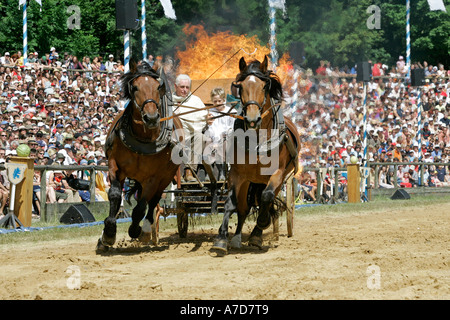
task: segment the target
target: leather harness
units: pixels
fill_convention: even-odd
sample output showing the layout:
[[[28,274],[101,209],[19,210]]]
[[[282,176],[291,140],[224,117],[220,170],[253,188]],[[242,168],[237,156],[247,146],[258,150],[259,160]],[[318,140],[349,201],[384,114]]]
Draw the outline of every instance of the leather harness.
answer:
[[[260,153],[267,154],[274,150],[279,150],[282,145],[286,144],[291,157],[290,161],[287,163],[286,168],[289,166],[292,161],[294,161],[295,171],[293,172],[297,172],[298,168],[298,154],[297,150],[299,143],[294,135],[291,131],[286,125],[284,120],[284,116],[281,109],[279,102],[277,107],[271,109],[272,114],[273,118],[273,125],[272,129],[277,130],[278,134],[277,136],[273,136],[265,142],[258,144],[254,150],[249,150],[249,144],[245,144],[245,150],[250,152],[254,152],[259,155]],[[234,126],[234,131],[241,129],[245,131],[244,120],[236,119]],[[271,97],[270,102],[272,106],[277,103]],[[292,138],[291,140],[288,133],[290,131]],[[242,116],[244,112],[242,107],[241,114]]]
[[[179,141],[175,131],[175,136],[173,135],[174,129],[174,123],[172,118],[166,121],[162,122],[160,134],[156,140],[151,141],[139,138],[138,136],[134,135],[131,127],[133,106],[129,106],[130,102],[129,100],[126,105],[123,113],[119,120],[115,124],[105,142],[105,150],[111,149],[116,135],[126,147],[137,154],[146,155],[153,155],[158,153],[168,146],[172,149]],[[170,90],[167,90],[166,92],[161,98],[160,108],[161,112],[161,117],[171,117],[173,112],[171,103]],[[153,103],[157,104],[156,101],[152,100],[147,100],[143,103]],[[165,84],[165,79],[160,79],[159,82],[163,81]]]

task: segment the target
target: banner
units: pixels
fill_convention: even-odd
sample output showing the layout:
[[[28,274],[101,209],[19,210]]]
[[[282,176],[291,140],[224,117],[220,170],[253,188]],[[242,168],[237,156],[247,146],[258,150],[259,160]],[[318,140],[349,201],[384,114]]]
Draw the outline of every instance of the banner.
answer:
[[[5,168],[6,166],[8,178],[11,183],[15,185],[19,184],[23,179],[24,178],[24,174],[27,168],[27,164],[15,163],[5,163]]]
[[[176,17],[175,12],[173,8],[172,4],[170,0],[160,0],[161,5],[162,4],[164,11],[165,16],[168,18],[176,20]]]
[[[284,13],[285,11],[285,0],[269,0],[268,2],[270,7],[283,10]]]
[[[19,9],[20,7],[20,6],[25,4],[27,0],[19,0]],[[35,0],[41,7],[41,11],[42,9],[42,0]]]
[[[446,10],[445,6],[443,2],[443,0],[427,0],[430,7],[430,11],[442,11],[446,12]]]

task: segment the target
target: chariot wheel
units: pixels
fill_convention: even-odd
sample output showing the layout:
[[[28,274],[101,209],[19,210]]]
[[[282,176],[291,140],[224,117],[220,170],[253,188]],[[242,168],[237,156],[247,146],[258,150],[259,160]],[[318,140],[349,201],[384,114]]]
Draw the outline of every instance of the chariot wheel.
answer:
[[[177,221],[179,236],[181,238],[185,238],[187,237],[188,225],[188,214],[185,210],[181,210],[183,211],[177,213]]]
[[[286,182],[286,206],[287,206],[286,210],[287,220],[287,231],[288,237],[292,237],[293,235],[294,218],[295,208],[295,186],[293,182],[293,176],[291,176]]]

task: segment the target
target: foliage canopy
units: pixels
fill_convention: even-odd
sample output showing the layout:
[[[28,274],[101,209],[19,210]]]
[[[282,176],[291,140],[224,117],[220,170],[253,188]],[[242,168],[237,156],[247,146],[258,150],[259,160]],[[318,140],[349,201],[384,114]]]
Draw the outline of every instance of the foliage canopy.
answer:
[[[400,55],[406,55],[406,8],[404,0],[362,0],[358,1],[340,0],[318,0],[312,1],[286,0],[286,13],[278,10],[276,15],[277,45],[280,54],[288,51],[292,42],[302,42],[304,49],[305,65],[314,69],[321,60],[329,60],[334,66],[354,65],[357,61],[370,60],[393,65]],[[42,12],[36,1],[28,0],[28,39],[29,51],[38,51],[41,57],[53,46],[60,52],[69,52],[79,56],[107,55],[112,52],[117,57],[123,57],[123,32],[115,29],[115,0],[84,1],[80,0],[43,0]],[[236,34],[257,35],[262,43],[269,43],[268,1],[252,0],[171,0],[177,15],[177,20],[171,20],[165,17],[159,0],[146,0],[148,52],[157,55],[173,54],[177,49],[184,49],[186,37],[181,30],[186,23],[204,25],[206,30],[211,33],[228,30]],[[412,62],[425,60],[434,65],[441,61],[448,69],[450,62],[450,6],[447,4],[447,12],[437,11],[430,12],[427,0],[411,1],[411,42]],[[18,6],[18,0],[0,2],[0,53],[22,50],[22,11]],[[366,9],[371,5],[377,5],[380,9],[380,29],[368,29],[367,22],[371,15]],[[71,29],[67,27],[67,21],[74,12],[66,10],[72,4],[80,7],[80,29]],[[138,60],[141,56],[140,39],[140,27],[132,32],[132,53]]]

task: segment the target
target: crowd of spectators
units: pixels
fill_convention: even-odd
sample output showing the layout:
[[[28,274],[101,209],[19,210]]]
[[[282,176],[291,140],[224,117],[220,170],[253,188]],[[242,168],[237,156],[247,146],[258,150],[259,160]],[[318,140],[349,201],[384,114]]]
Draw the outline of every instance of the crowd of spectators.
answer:
[[[90,57],[83,57],[80,62],[77,57],[66,53],[61,57],[53,47],[50,52],[40,57],[35,53],[31,53],[25,66],[20,52],[11,54],[7,51],[0,59],[0,163],[4,163],[7,157],[16,154],[17,147],[22,144],[27,144],[31,150],[30,154],[36,165],[62,164],[67,165],[77,164],[84,165],[105,165],[106,161],[103,147],[109,126],[118,112],[123,109],[124,103],[121,99],[118,80],[124,67],[120,61],[115,61],[112,54],[105,63],[101,57],[94,57],[91,62]],[[63,180],[65,172],[55,171],[54,175],[47,175],[47,202],[75,199],[81,201],[90,199],[81,192],[77,195]],[[8,187],[8,181],[3,172],[2,185]],[[35,190],[38,190],[37,183],[40,178],[35,174]],[[67,192],[72,190],[74,198]]]
[[[295,96],[294,86],[287,86],[288,106],[295,106],[287,111],[295,120],[302,138],[303,148],[301,158],[304,167],[342,167],[349,163],[352,156],[356,157],[359,164],[364,163],[364,131],[367,136],[367,161],[372,163],[389,162],[397,162],[401,163],[398,167],[401,172],[393,173],[394,166],[387,167],[387,184],[383,187],[393,187],[392,175],[398,176],[398,185],[407,186],[417,186],[418,165],[407,165],[412,162],[448,163],[450,159],[450,87],[449,72],[441,63],[434,67],[426,62],[414,64],[411,68],[423,68],[425,72],[425,84],[420,87],[412,87],[405,77],[408,71],[401,55],[396,65],[390,68],[380,63],[373,64],[371,80],[366,84],[366,132],[364,128],[364,83],[355,81],[356,68],[341,69],[331,67],[330,63],[325,61],[314,71],[310,69],[301,71],[296,102],[291,99]],[[448,166],[432,166],[426,168],[424,185],[445,185],[450,180]],[[438,173],[442,171],[439,177],[441,183],[434,183],[428,178]],[[416,183],[407,184],[405,178],[414,174]],[[422,110],[419,114],[419,89]],[[420,135],[419,125],[422,130]]]
[[[52,47],[50,52],[40,56],[35,52],[30,53],[25,66],[21,52],[5,53],[0,59],[0,162],[4,162],[6,157],[16,154],[16,148],[21,144],[28,144],[36,164],[107,164],[103,147],[109,127],[117,113],[124,108],[124,102],[121,98],[119,79],[124,65],[112,55],[105,57],[85,57],[81,59],[69,53],[60,54]],[[385,65],[375,63],[372,72],[375,77],[367,84],[367,159],[371,162],[415,162],[421,160],[425,162],[448,162],[450,155],[450,126],[449,73],[443,65],[431,66],[425,62],[412,67],[426,69],[426,82],[421,89],[423,131],[419,141],[418,88],[407,84],[404,79],[405,71],[403,57],[391,70]],[[301,157],[304,166],[344,166],[354,154],[361,163],[363,159],[364,109],[364,88],[353,75],[357,70],[333,68],[328,62],[323,62],[315,72],[309,69],[300,73],[297,100],[291,114],[299,128],[303,145]],[[47,201],[54,202],[68,196],[55,195],[49,189]],[[294,92],[289,91],[290,85],[285,84],[288,105],[293,103]],[[62,187],[62,181],[57,187],[50,180],[48,186],[54,186],[55,190]],[[8,186],[8,180],[0,177],[2,185]],[[60,180],[52,176],[45,178]],[[419,148],[423,155],[420,160]],[[408,170],[413,167],[405,164]]]

